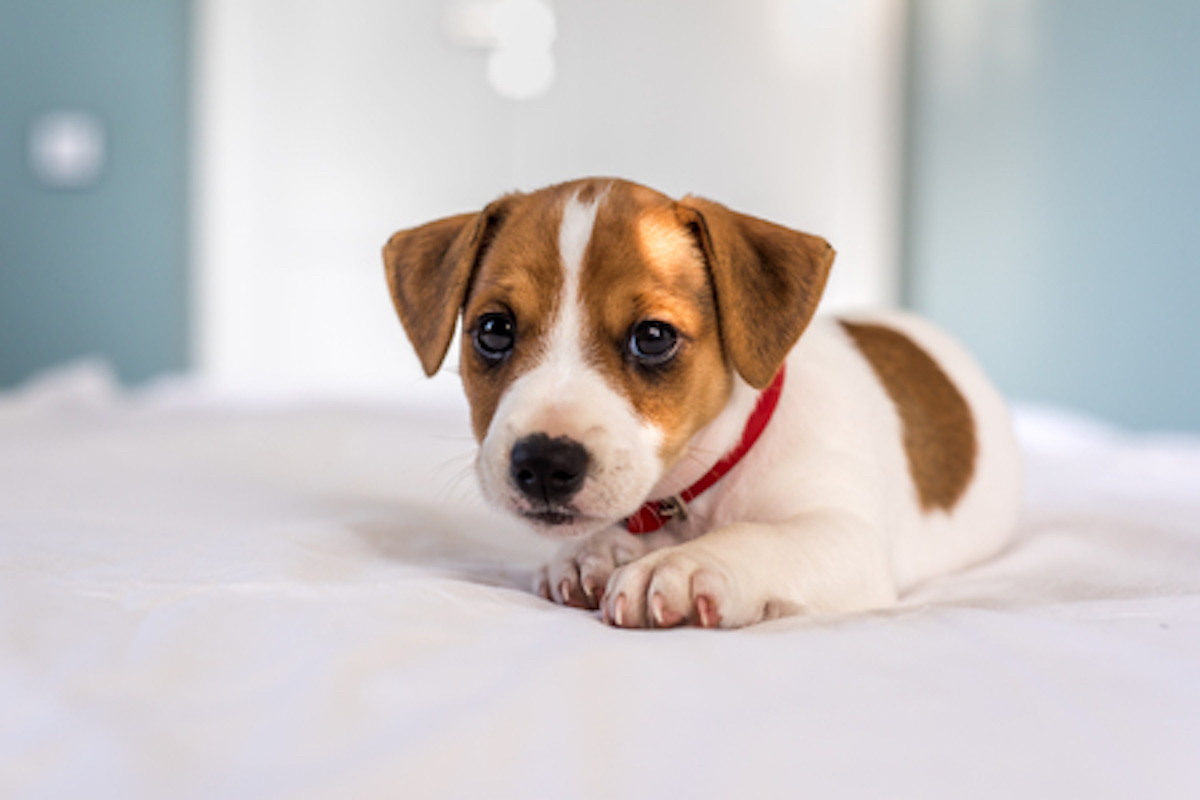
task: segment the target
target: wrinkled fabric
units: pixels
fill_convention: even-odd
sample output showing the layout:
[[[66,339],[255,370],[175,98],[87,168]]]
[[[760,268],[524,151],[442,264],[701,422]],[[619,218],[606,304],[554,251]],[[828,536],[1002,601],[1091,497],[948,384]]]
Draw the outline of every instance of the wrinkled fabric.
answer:
[[[1017,414],[1027,474],[1026,509],[1016,543],[993,561],[917,588],[896,610],[838,618],[782,620],[735,632],[695,630],[632,632],[607,629],[592,613],[556,607],[526,592],[530,571],[551,549],[479,502],[472,473],[473,445],[462,406],[440,410],[399,402],[213,400],[185,387],[123,395],[93,369],[79,369],[0,398],[0,797],[178,798],[585,797],[1191,798],[1200,786],[1200,439],[1181,435],[1133,436],[1059,411],[1026,408]]]

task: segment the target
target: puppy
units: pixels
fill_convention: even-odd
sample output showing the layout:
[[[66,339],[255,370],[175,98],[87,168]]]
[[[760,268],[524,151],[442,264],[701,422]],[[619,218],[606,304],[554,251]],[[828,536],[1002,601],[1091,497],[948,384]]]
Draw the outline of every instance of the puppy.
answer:
[[[677,201],[637,184],[611,179],[587,179],[497,199],[480,212],[451,217],[393,235],[383,254],[395,308],[427,375],[437,372],[462,317],[461,374],[479,447],[476,469],[485,497],[565,544],[537,578],[539,592],[558,603],[600,610],[603,621],[622,627],[737,627],[785,615],[848,612],[888,606],[915,583],[991,556],[1011,537],[1018,506],[1019,456],[1004,402],[966,352],[931,324],[900,312],[813,319],[835,254],[825,240],[729,210],[714,202],[690,196]]]

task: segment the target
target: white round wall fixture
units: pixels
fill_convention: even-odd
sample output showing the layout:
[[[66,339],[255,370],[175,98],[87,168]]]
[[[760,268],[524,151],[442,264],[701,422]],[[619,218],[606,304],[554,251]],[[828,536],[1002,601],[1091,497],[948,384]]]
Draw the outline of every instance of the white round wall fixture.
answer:
[[[35,178],[45,186],[56,189],[83,189],[97,182],[104,170],[107,158],[107,138],[104,123],[93,113],[75,110],[57,110],[44,113],[33,119],[28,129],[28,143],[27,156],[30,169]]]
[[[490,86],[501,97],[518,100],[534,99],[547,93],[554,83],[556,71],[552,47],[557,37],[557,20],[553,6],[546,0],[465,0],[447,6],[442,25],[452,41],[464,47],[489,49],[486,76]]]
[[[502,97],[513,99],[532,99],[546,93],[553,84],[555,73],[554,59],[549,49],[504,48],[491,51],[487,65],[487,78],[494,91]]]

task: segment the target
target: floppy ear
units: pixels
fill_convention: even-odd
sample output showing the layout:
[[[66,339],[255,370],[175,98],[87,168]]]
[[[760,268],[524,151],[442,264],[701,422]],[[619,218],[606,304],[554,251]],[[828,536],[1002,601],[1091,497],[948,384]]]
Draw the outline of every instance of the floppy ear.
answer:
[[[836,252],[824,239],[731,211],[718,203],[690,196],[679,201],[677,208],[682,221],[692,229],[709,266],[714,288],[721,336],[727,353],[740,375],[755,388],[763,388],[771,382],[786,356],[812,318],[825,285]]]
[[[474,269],[503,215],[508,198],[502,198],[478,213],[458,215],[395,233],[384,248],[383,255],[388,284],[395,308],[427,376],[435,375],[443,360],[452,339],[458,315],[463,306]]]

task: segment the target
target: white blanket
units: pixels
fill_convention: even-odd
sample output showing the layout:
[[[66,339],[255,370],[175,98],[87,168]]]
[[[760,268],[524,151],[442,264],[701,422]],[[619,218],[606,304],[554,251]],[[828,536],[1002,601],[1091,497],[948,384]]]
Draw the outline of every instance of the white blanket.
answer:
[[[208,400],[185,388],[124,395],[84,368],[0,397],[0,798],[717,797],[1011,798],[1200,798],[1200,439],[1181,436],[1133,437],[1057,412],[1024,408],[1017,417],[1027,456],[1027,509],[1018,543],[995,561],[922,587],[895,610],[838,619],[780,621],[741,631],[626,632],[607,628],[593,614],[554,606],[524,591],[530,569],[547,548],[480,504],[475,492],[465,411],[340,402],[233,403]]]

